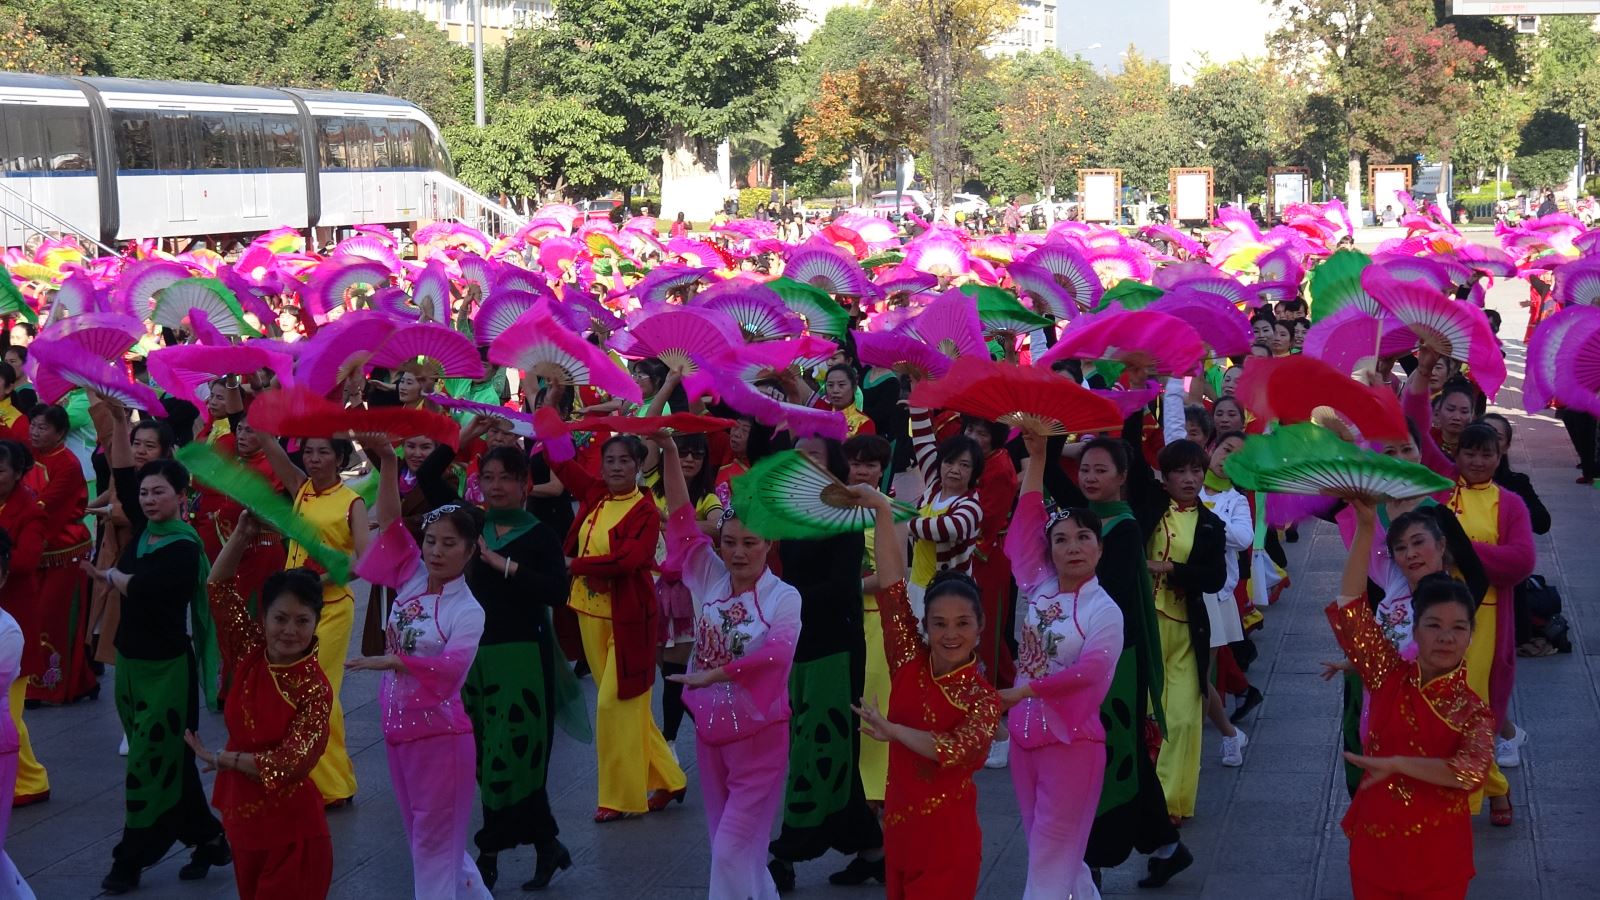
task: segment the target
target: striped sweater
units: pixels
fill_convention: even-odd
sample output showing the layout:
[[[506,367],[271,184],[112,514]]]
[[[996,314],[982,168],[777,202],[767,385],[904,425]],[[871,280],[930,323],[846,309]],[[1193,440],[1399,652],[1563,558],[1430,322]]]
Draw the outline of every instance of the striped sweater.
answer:
[[[940,495],[936,435],[928,411],[913,409],[911,422],[914,459],[926,486],[917,503],[919,510],[937,502],[944,508],[932,515],[920,516],[909,523],[909,532],[916,542],[932,542],[936,561],[935,572],[953,570],[970,574],[972,560],[980,535],[984,512],[975,491],[970,491],[947,503]]]

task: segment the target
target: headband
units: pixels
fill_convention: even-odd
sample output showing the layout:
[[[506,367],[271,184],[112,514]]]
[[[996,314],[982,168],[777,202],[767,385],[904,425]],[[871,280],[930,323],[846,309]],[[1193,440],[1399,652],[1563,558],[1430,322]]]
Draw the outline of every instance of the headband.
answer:
[[[439,507],[431,511],[425,515],[422,521],[422,528],[424,531],[435,523],[441,518],[445,516],[459,511],[462,507],[458,504],[449,504]]]

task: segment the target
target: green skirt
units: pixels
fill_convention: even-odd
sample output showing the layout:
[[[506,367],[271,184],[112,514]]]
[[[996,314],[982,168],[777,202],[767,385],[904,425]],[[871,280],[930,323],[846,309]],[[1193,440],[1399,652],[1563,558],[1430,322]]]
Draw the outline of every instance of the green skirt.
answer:
[[[118,652],[115,663],[115,703],[129,745],[125,784],[125,827],[122,841],[112,850],[115,859],[149,867],[159,861],[175,841],[190,846],[215,839],[223,830],[208,806],[193,754],[184,739],[184,731],[198,729],[198,698],[195,657],[191,654],[164,660],[128,659]]]

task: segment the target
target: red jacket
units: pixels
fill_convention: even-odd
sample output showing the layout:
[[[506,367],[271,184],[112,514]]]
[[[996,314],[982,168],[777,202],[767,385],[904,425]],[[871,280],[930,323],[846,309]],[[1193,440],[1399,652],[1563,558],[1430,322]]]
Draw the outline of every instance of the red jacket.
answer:
[[[552,462],[552,469],[570,493],[579,500],[580,508],[565,541],[565,553],[572,561],[568,569],[572,577],[608,581],[612,610],[612,625],[617,658],[618,700],[649,694],[656,674],[656,618],[658,614],[653,573],[656,549],[661,525],[659,512],[649,489],[641,489],[642,497],[610,532],[611,552],[603,556],[578,557],[583,523],[596,506],[609,495],[606,486],[588,468],[575,461]]]

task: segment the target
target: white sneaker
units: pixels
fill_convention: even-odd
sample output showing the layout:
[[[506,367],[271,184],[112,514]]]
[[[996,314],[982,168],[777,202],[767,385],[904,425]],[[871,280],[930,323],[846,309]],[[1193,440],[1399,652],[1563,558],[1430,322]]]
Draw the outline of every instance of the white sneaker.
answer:
[[[1528,733],[1519,726],[1515,726],[1515,735],[1508,739],[1502,738],[1497,735],[1495,739],[1495,762],[1501,769],[1520,767],[1520,748],[1528,739]]]
[[[124,757],[129,756],[129,745],[127,736],[124,734],[121,739],[118,750],[118,755]]]
[[[1226,767],[1238,767],[1243,765],[1243,750],[1248,744],[1248,737],[1242,729],[1237,728],[1234,737],[1223,736],[1221,742],[1221,764]]]
[[[997,740],[992,742],[985,764],[987,769],[1003,769],[1008,766],[1009,756],[1009,740],[1001,741]]]

